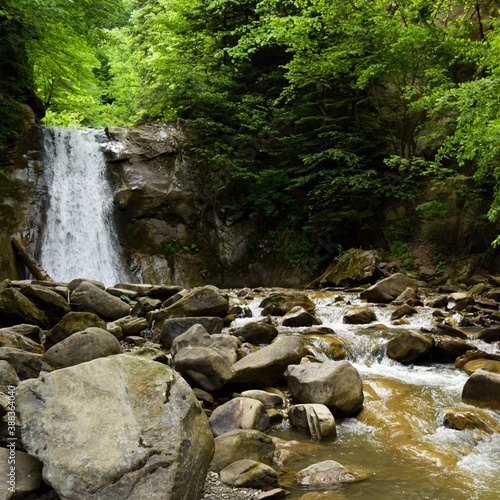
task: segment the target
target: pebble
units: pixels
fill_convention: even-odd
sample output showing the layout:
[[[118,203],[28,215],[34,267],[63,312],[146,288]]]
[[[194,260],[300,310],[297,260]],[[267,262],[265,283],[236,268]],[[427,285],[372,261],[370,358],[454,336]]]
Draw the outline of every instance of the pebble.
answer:
[[[235,488],[224,485],[219,479],[219,475],[214,472],[208,472],[206,479],[204,488],[201,499],[204,500],[244,500],[253,499],[262,493],[262,490],[247,488]]]

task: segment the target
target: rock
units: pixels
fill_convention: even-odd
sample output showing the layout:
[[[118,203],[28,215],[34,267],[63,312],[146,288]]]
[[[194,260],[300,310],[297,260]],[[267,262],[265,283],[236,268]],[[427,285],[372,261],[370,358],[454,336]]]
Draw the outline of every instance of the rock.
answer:
[[[118,355],[99,359],[44,375],[39,379],[22,382],[17,389],[17,401],[24,445],[30,454],[37,457],[43,464],[44,479],[53,487],[61,498],[127,498],[131,499],[200,498],[208,467],[213,451],[213,438],[205,415],[185,381],[165,365],[126,355]]]
[[[269,344],[278,336],[278,331],[275,326],[262,322],[251,322],[246,324],[242,327],[231,331],[231,335],[243,338],[244,342],[248,342],[255,345]]]
[[[487,372],[484,370],[477,370],[470,376],[464,386],[462,394],[462,401],[467,404],[485,408],[489,408],[495,410],[500,410],[500,374]]]
[[[210,466],[210,470],[218,472],[235,462],[243,459],[247,459],[270,464],[275,450],[275,446],[271,438],[265,434],[257,430],[246,430],[241,429],[231,431],[215,438],[215,452]]]
[[[267,408],[284,405],[284,401],[283,397],[278,394],[273,393],[262,390],[249,390],[241,392],[242,397],[255,399],[259,401]]]
[[[220,479],[225,484],[234,487],[238,487],[260,489],[268,489],[278,486],[278,476],[275,470],[268,465],[253,460],[243,459],[235,462],[220,471]]]
[[[39,497],[35,494],[41,489],[43,483],[42,476],[42,464],[35,458],[22,451],[13,449],[13,443],[4,448],[0,448],[0,472],[2,479],[0,482],[0,497],[2,500],[25,499]],[[9,476],[11,463],[9,460],[14,460],[15,472],[13,476]],[[10,492],[9,488],[14,488]]]
[[[329,286],[339,286],[352,287],[361,285],[370,282],[373,277],[376,270],[379,259],[378,252],[370,250],[366,251],[359,249],[350,249],[340,256],[340,258],[335,260],[320,277],[313,281],[312,285],[319,283],[322,287]]]
[[[68,285],[68,289],[71,294],[77,287],[83,283],[89,283],[93,285],[103,291],[105,291],[105,285],[101,282],[99,281],[82,278],[78,278],[71,281]]]
[[[466,373],[470,375],[478,370],[484,370],[488,372],[495,373],[500,373],[500,361],[487,359],[478,358],[480,359],[475,359],[468,362],[464,364],[462,368]]]
[[[89,282],[81,282],[74,290],[71,294],[71,305],[74,310],[81,312],[89,312],[94,313],[104,320],[113,321],[130,314],[130,305],[118,298],[111,295]]]
[[[263,316],[271,315],[272,316],[283,316],[294,307],[299,306],[310,312],[314,311],[315,307],[314,303],[307,295],[302,292],[278,292],[272,294],[261,302],[259,307],[263,308],[262,313]]]
[[[11,386],[16,386],[19,384],[20,380],[15,370],[8,362],[4,360],[0,360],[0,386],[6,387]]]
[[[393,301],[393,305],[408,303],[412,305],[413,305],[418,302],[419,302],[419,299],[416,292],[413,288],[408,287]]]
[[[434,345],[432,337],[418,332],[410,331],[405,331],[392,339],[386,344],[387,354],[390,358],[405,364],[410,364],[416,361],[424,359],[430,354]]]
[[[295,306],[283,316],[283,325],[289,327],[309,327],[313,325],[318,325],[322,324],[322,321],[315,317],[307,311],[301,306]]]
[[[114,322],[108,322],[106,326],[106,330],[116,338],[116,339],[121,340],[123,339],[123,333],[121,327],[119,326]]]
[[[458,293],[452,293],[449,297],[449,302],[453,302],[456,304],[450,310],[457,311],[461,311],[465,309],[469,306],[474,304],[474,298],[470,295],[466,293],[456,292]]]
[[[22,323],[37,325],[45,329],[49,328],[50,321],[46,313],[35,306],[32,301],[25,296],[19,291],[13,288],[8,287],[8,282],[5,281],[0,284],[0,326],[5,327]]]
[[[129,355],[136,356],[143,359],[157,362],[165,364],[169,364],[169,360],[167,355],[162,351],[153,347],[142,347],[127,353]]]
[[[358,372],[348,361],[337,361],[322,363],[302,363],[298,365],[290,365],[284,373],[295,403],[304,403],[323,404],[329,408],[335,416],[345,417],[355,414],[361,410],[363,403],[363,386]]]
[[[10,347],[0,347],[0,360],[6,361],[14,368],[20,379],[37,378],[40,372],[42,364],[42,354],[36,353],[31,353],[18,349]]]
[[[124,343],[129,344],[135,346],[140,347],[144,346],[147,342],[145,338],[140,336],[129,336],[124,339]]]
[[[26,324],[21,324],[17,325],[13,325],[5,329],[13,331],[30,339],[37,343],[42,343],[42,337],[45,338],[45,335],[41,333],[43,332],[39,326]]]
[[[148,321],[144,318],[139,318],[129,315],[118,319],[113,322],[121,328],[123,337],[126,337],[138,334],[144,330],[148,327]]]
[[[161,323],[166,319],[187,317],[208,316],[224,317],[227,313],[229,306],[228,300],[222,296],[219,289],[208,284],[207,286],[196,288],[192,290],[179,300],[165,309],[152,313],[152,320]]]
[[[224,357],[230,366],[237,362],[239,358],[239,351],[241,347],[241,341],[235,337],[227,334],[214,334],[211,336],[215,343],[213,348],[220,354]]]
[[[131,316],[145,316],[148,312],[153,311],[158,308],[159,308],[161,304],[161,300],[149,297],[138,297],[136,304],[133,305],[131,312]]]
[[[261,431],[269,430],[270,424],[269,417],[264,406],[261,402],[254,399],[243,397],[237,397],[218,407],[213,411],[209,421],[213,434],[216,437],[236,429],[255,429]]]
[[[255,496],[253,500],[279,500],[283,499],[290,494],[287,490],[280,488],[274,488],[274,489],[260,493]]]
[[[353,353],[351,349],[342,338],[326,335],[308,335],[307,338],[312,344],[330,359],[335,361],[344,359],[348,356],[352,355]]]
[[[2,329],[0,332],[0,347],[11,347],[23,350],[27,352],[38,353],[43,353],[44,351],[43,347],[39,344],[28,338],[12,330],[8,329]]]
[[[446,307],[448,303],[448,296],[446,295],[441,295],[429,301],[426,305],[432,308],[436,308],[438,309],[443,308],[447,308]]]
[[[186,347],[178,351],[174,359],[176,370],[184,376],[191,380],[195,385],[209,392],[217,390],[224,386],[227,382],[231,380],[233,373],[225,358],[214,349],[207,347]]]
[[[160,340],[160,344],[164,347],[171,348],[173,340],[186,331],[195,324],[200,324],[209,334],[220,333],[223,327],[223,319],[216,317],[190,317],[188,318],[178,318],[165,320],[161,329]]]
[[[44,355],[42,360],[55,369],[65,368],[96,359],[122,353],[122,348],[120,342],[110,333],[105,330],[94,327],[90,327],[83,331],[74,334],[53,346]]]
[[[434,345],[432,352],[432,359],[439,362],[455,362],[456,358],[462,356],[468,351],[477,349],[475,345],[468,343],[463,340],[445,336],[446,335],[437,335],[433,337]]]
[[[230,383],[246,387],[256,385],[273,386],[284,382],[284,375],[285,371],[289,365],[298,363],[306,353],[304,341],[301,337],[295,336],[278,338],[274,343],[246,356],[234,364],[231,368],[233,372],[233,377]]]
[[[295,475],[295,479],[300,486],[323,486],[355,482],[356,478],[343,466],[337,462],[332,460],[327,460],[310,466],[300,471]]]
[[[374,285],[365,290],[360,293],[360,298],[369,301],[367,302],[382,303],[387,303],[392,301],[408,288],[417,289],[417,283],[416,281],[401,273],[397,273],[378,282]]]
[[[477,340],[481,340],[488,343],[492,343],[499,342],[500,340],[500,327],[492,327],[481,330],[477,335],[476,338]]]
[[[466,339],[468,338],[466,334],[460,330],[448,325],[444,323],[432,323],[430,326],[421,328],[421,331],[427,333],[431,333],[435,335],[445,335],[451,337],[462,339]]]
[[[489,353],[479,350],[472,351],[468,351],[462,356],[456,359],[455,363],[455,367],[459,369],[463,369],[465,365],[471,361],[476,360],[489,360],[500,361],[500,354]]]
[[[331,328],[322,326],[318,327],[314,327],[306,328],[300,332],[303,335],[335,335],[335,331]]]
[[[198,400],[204,403],[209,405],[213,405],[214,403],[214,399],[212,395],[205,391],[199,388],[195,388],[194,387],[193,392]]]
[[[334,439],[336,436],[336,425],[335,418],[327,407],[322,404],[301,404],[290,407],[288,413],[292,428],[308,431],[313,439],[319,440],[324,439]]]
[[[20,288],[21,293],[32,300],[38,307],[51,316],[59,319],[70,311],[70,307],[66,299],[56,292],[47,287],[34,284],[30,284]]]
[[[407,304],[404,304],[396,309],[391,315],[391,319],[392,321],[400,319],[407,316],[413,316],[411,315],[417,314],[418,311],[413,307]]]
[[[367,324],[377,320],[376,314],[372,310],[368,308],[358,308],[352,309],[347,311],[343,318],[343,324]]]
[[[123,296],[127,297],[128,299],[133,300],[137,299],[139,295],[139,292],[128,289],[121,287],[109,287],[105,289],[107,293],[116,297],[120,298]]]
[[[47,334],[46,343],[47,346],[51,346],[65,339],[74,333],[82,331],[90,327],[96,327],[106,330],[107,328],[106,322],[93,313],[83,312],[70,312],[62,318],[60,322],[53,327]]]
[[[441,419],[444,427],[458,430],[477,429],[488,434],[500,433],[500,422],[495,419],[485,412],[477,408],[450,407],[442,410],[439,413]]]

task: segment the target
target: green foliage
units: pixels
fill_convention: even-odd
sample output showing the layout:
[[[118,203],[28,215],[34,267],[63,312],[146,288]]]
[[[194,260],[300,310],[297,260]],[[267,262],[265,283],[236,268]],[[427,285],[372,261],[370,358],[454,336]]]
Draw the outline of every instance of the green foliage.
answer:
[[[194,254],[199,252],[199,249],[196,244],[186,245],[182,245],[177,242],[177,240],[171,240],[165,239],[161,244],[161,251],[166,255],[173,255],[179,253]]]

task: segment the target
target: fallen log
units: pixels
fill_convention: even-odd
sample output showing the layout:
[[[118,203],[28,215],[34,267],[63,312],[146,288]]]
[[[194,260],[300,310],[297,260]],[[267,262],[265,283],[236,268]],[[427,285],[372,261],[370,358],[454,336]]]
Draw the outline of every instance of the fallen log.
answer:
[[[17,236],[13,236],[11,240],[13,245],[17,251],[18,254],[23,262],[32,274],[35,279],[42,281],[53,281],[48,274],[32,255],[29,252],[25,246]]]

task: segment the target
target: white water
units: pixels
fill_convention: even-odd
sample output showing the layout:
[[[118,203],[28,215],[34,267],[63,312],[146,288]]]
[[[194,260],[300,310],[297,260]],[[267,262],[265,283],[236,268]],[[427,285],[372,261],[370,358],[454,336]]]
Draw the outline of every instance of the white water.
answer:
[[[44,175],[48,188],[48,205],[42,239],[40,263],[55,281],[68,282],[76,278],[83,278],[101,281],[109,287],[126,278],[123,268],[112,217],[112,192],[106,178],[104,157],[96,138],[97,132],[92,130],[79,130],[74,126],[71,128],[43,127]]]

